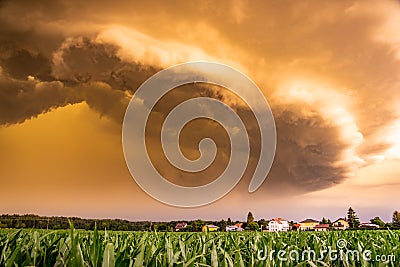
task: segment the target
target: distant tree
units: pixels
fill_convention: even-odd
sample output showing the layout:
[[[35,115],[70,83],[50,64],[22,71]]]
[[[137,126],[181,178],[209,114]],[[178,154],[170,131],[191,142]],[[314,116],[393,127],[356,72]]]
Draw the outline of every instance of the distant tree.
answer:
[[[160,223],[158,224],[156,229],[159,231],[166,231],[167,229],[167,225],[164,223]]]
[[[221,231],[225,231],[227,224],[227,222],[223,219],[216,224],[219,228]]]
[[[357,228],[359,225],[360,224],[359,219],[357,216],[355,211],[350,207],[348,210],[347,217],[350,229],[351,228]]]
[[[253,212],[249,212],[247,216],[247,224],[252,223],[250,222],[254,222],[254,217],[252,213]]]
[[[328,224],[328,220],[323,217],[321,221],[320,220],[320,224]]]
[[[258,223],[262,229],[266,229],[266,227],[268,224],[268,222],[264,219],[260,219],[258,222]]]
[[[195,229],[194,229],[192,225],[187,225],[187,227],[183,229],[185,229],[185,232],[193,232],[197,230]]]
[[[25,228],[26,226],[26,224],[21,221],[17,221],[15,228]]]
[[[227,225],[232,225],[232,221],[230,217],[227,219]]]
[[[376,217],[372,219],[369,221],[373,224],[375,224],[382,228],[383,227],[385,227],[386,223],[385,225],[385,221],[384,223],[379,217]]]
[[[400,226],[400,212],[396,210],[396,211],[393,212],[392,222],[394,227],[399,228]]]
[[[192,230],[195,231],[202,231],[202,227],[206,224],[203,220],[198,219],[196,220],[191,222],[190,225],[192,226]]]
[[[151,222],[150,221],[149,230],[150,231],[155,231],[156,230],[155,225]]]
[[[259,230],[260,228],[257,222],[251,221],[253,222],[250,222],[247,224],[247,228],[250,230]]]

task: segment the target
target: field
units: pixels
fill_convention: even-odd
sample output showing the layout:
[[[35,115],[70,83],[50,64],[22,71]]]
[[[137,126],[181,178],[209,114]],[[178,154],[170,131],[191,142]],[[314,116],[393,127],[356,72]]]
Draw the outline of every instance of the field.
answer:
[[[325,232],[298,232],[276,233],[246,232],[228,233],[221,232],[213,233],[173,233],[151,232],[122,232],[70,230],[19,230],[5,229],[0,231],[0,266],[396,266],[400,266],[400,231],[347,231]]]

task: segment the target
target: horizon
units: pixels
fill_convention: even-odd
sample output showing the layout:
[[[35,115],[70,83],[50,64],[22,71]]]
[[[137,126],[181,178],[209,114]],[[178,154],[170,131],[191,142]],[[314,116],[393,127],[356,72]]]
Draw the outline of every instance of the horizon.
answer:
[[[0,216],[15,216],[13,215],[22,216],[30,216],[47,217],[49,218],[54,217],[77,218],[91,220],[125,220],[131,222],[170,222],[175,221],[179,222],[200,220],[205,221],[218,221],[231,219],[232,222],[238,221],[241,222],[246,221],[247,214],[246,212],[246,216],[243,216],[243,219],[229,217],[216,219],[216,218],[207,219],[201,218],[185,218],[165,220],[134,220],[117,217],[83,217],[71,215],[70,216],[60,215],[47,215],[27,213],[24,214],[20,213],[13,213],[15,214],[10,213],[6,214],[0,214]],[[338,219],[343,218],[347,218],[347,213],[345,215],[333,218],[333,217],[324,216],[320,218],[308,217],[304,217],[303,219],[295,220],[289,217],[282,217],[278,216],[272,217],[266,218],[268,217],[259,217],[255,216],[254,218],[255,222],[263,219],[267,221],[271,220],[275,218],[280,218],[288,221],[299,222],[303,220],[310,219],[321,221],[324,219],[332,221],[332,222]],[[391,223],[392,219],[386,221],[382,217],[378,216],[374,216],[367,220],[363,220],[359,217],[361,223],[371,222],[369,220],[378,217],[386,223]],[[248,211],[250,212],[254,215],[252,211]],[[357,211],[356,213],[357,217],[358,215]]]
[[[212,220],[216,218],[238,220],[251,211],[257,219],[279,217],[299,221],[308,218],[345,218],[349,206],[354,209],[363,223],[377,216],[389,223],[394,211],[399,209],[398,193],[400,189],[400,34],[400,2],[396,0],[328,2],[313,0],[303,2],[283,1],[276,2],[262,1],[247,2],[242,0],[211,3],[207,1],[166,3],[162,1],[135,3],[125,0],[110,3],[58,1],[3,1],[0,5],[0,120],[0,213],[91,218],[117,218],[133,221],[169,221],[176,218]],[[178,167],[166,156],[161,138],[163,124],[171,110],[186,100],[196,98],[212,98],[230,107],[243,122],[250,145],[247,164],[239,183],[220,200],[195,208],[183,208],[161,203],[144,191],[135,178],[151,178],[149,170],[144,177],[133,177],[127,163],[122,134],[126,110],[141,84],[155,74],[172,66],[193,61],[217,62],[238,70],[255,83],[272,111],[276,132],[276,152],[272,166],[265,180],[255,192],[249,193],[263,146],[262,135],[254,110],[245,97],[222,85],[196,82],[179,86],[162,97],[151,110],[144,132],[146,155],[139,155],[141,160],[149,160],[153,168],[167,183],[198,188],[217,180],[230,162],[232,147],[225,127],[214,120],[202,118],[188,122],[179,133],[178,146],[186,159],[193,161],[204,155],[198,144],[206,138],[214,139],[217,149],[215,158],[207,168],[194,173]],[[191,110],[216,115],[211,108],[196,104]],[[255,93],[246,91],[246,97],[261,99]],[[142,107],[152,104],[140,98]],[[139,130],[141,125],[136,124],[131,127]]]

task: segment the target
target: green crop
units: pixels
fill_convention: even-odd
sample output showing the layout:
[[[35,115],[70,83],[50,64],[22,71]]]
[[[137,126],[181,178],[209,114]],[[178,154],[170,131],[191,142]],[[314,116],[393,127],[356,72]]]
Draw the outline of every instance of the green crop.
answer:
[[[55,231],[41,230],[16,230],[8,229],[0,230],[0,266],[142,266],[317,266],[400,266],[400,231],[345,231],[323,232],[293,232],[277,233],[243,232],[230,233],[218,232],[201,233],[129,232],[91,231],[76,230],[72,229]],[[317,257],[301,258],[302,253],[307,256],[310,251],[314,251]],[[369,250],[370,260],[362,259],[362,252]],[[335,259],[323,251],[337,251]],[[358,251],[360,258],[344,257],[346,253],[350,256]],[[385,255],[385,259],[377,261],[375,257]],[[339,240],[345,240],[343,245]],[[298,253],[299,259],[294,256]]]

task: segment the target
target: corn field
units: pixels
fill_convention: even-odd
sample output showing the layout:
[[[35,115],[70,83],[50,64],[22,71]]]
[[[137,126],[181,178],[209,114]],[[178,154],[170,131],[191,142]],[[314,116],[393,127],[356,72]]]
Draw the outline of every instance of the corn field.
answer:
[[[400,231],[346,231],[324,232],[295,232],[275,233],[245,232],[227,233],[223,232],[203,233],[145,232],[127,232],[93,231],[75,230],[72,226],[70,230],[18,230],[6,229],[0,230],[0,266],[153,266],[313,266],[400,266]],[[369,256],[365,258],[365,251],[369,251]],[[360,256],[356,257],[357,251]]]

